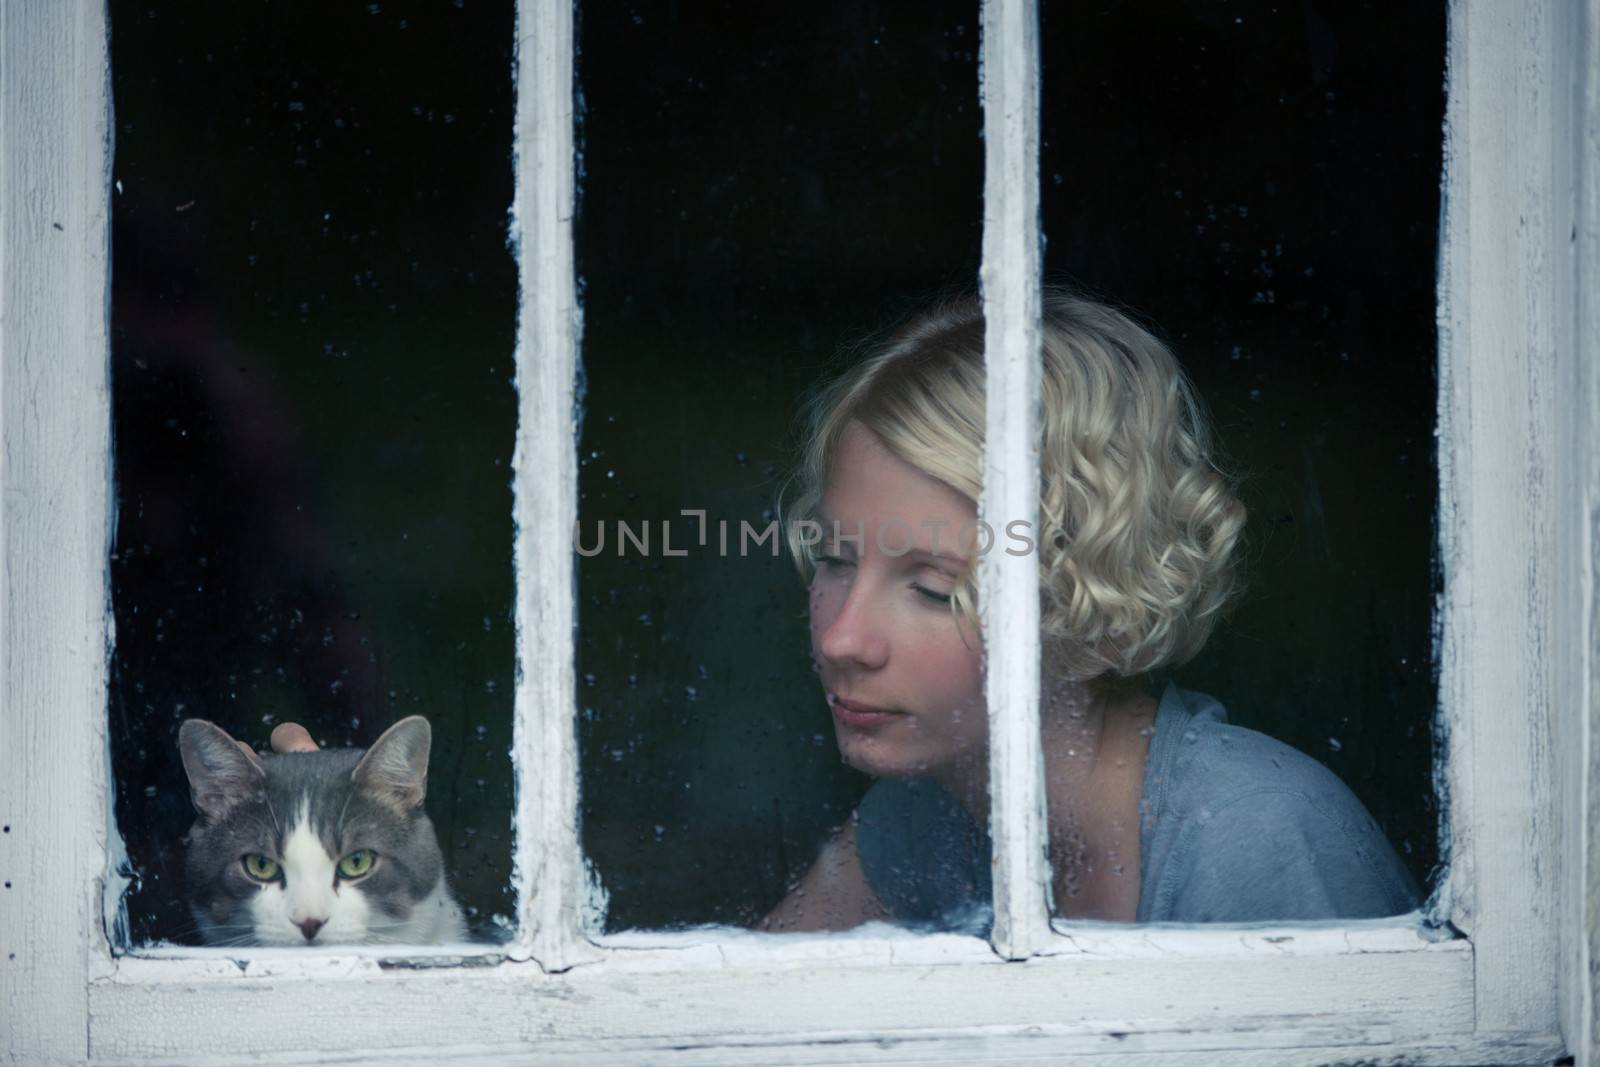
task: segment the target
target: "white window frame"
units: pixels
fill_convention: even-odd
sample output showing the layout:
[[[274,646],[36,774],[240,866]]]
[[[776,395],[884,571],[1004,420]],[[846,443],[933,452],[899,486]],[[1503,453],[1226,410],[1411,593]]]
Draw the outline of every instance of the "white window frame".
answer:
[[[1015,711],[995,723],[996,929],[992,945],[959,936],[594,935],[595,901],[578,855],[570,533],[576,513],[573,384],[579,322],[572,268],[572,17],[569,3],[523,0],[518,16],[517,227],[522,286],[517,365],[522,398],[516,455],[519,666],[516,701],[521,938],[496,957],[394,963],[367,952],[191,951],[183,958],[114,955],[105,903],[120,849],[111,818],[106,714],[111,510],[108,305],[110,140],[106,15],[99,0],[11,0],[0,5],[0,653],[0,954],[0,1031],[9,1059],[27,1063],[241,1063],[267,1051],[298,1062],[742,1063],[1084,1061],[1549,1063],[1565,1049],[1586,1065],[1596,1059],[1600,902],[1600,531],[1600,0],[1454,0],[1450,9],[1445,201],[1440,264],[1441,688],[1449,875],[1423,916],[1322,927],[1119,928],[1049,922],[1043,903],[1042,816],[1030,623],[991,632],[990,694]],[[984,280],[993,378],[986,512],[1027,513],[1028,375],[1037,373],[1037,21],[1032,0],[987,0],[982,44],[988,164]],[[986,603],[1033,599],[1016,574],[999,565],[984,574]]]

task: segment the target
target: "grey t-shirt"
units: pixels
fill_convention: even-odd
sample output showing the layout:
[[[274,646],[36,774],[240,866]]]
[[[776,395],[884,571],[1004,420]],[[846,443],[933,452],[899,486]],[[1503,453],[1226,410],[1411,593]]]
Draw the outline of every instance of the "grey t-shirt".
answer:
[[[1419,905],[1417,885],[1360,801],[1324,765],[1270,737],[1227,722],[1224,708],[1210,697],[1169,686],[1159,705],[1141,792],[1139,922],[1246,922],[1370,918],[1405,913]],[[898,922],[981,933],[988,923],[990,841],[951,795],[931,779],[882,779],[871,787],[858,808],[857,847],[868,883]]]

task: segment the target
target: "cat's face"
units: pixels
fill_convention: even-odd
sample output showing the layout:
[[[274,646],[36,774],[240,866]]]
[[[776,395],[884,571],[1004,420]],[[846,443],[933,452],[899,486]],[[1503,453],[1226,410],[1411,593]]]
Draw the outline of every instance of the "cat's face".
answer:
[[[417,943],[441,939],[441,909],[455,910],[444,883],[442,858],[431,823],[422,809],[431,732],[425,719],[413,717],[394,725],[369,751],[342,750],[276,755],[249,754],[213,723],[189,719],[180,729],[179,744],[199,818],[186,841],[187,898],[205,943],[216,945],[315,945],[361,943]]]

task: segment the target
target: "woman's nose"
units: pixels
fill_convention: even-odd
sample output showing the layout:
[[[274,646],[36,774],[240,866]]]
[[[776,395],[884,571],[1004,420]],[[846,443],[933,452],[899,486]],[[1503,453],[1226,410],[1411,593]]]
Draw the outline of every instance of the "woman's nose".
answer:
[[[877,606],[870,594],[860,583],[855,583],[831,616],[823,615],[817,641],[817,652],[827,661],[838,666],[879,667],[886,663],[889,644]]]

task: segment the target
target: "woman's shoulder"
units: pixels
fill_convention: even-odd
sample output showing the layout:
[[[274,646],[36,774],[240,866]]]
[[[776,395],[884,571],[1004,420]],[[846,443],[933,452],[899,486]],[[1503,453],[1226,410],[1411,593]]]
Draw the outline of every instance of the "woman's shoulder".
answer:
[[[1417,905],[1417,887],[1363,804],[1332,771],[1315,759],[1265,734],[1229,723],[1221,705],[1209,697],[1171,688],[1163,698],[1152,743],[1141,802],[1142,886],[1139,917],[1145,921],[1255,921],[1395,915]]]
[[[1209,696],[1169,687],[1160,704],[1143,794],[1156,810],[1146,813],[1158,817],[1164,809],[1175,809],[1180,814],[1198,814],[1253,794],[1294,792],[1326,810],[1329,817],[1341,822],[1371,822],[1362,804],[1338,777],[1318,760],[1266,734],[1229,722],[1221,704]]]

